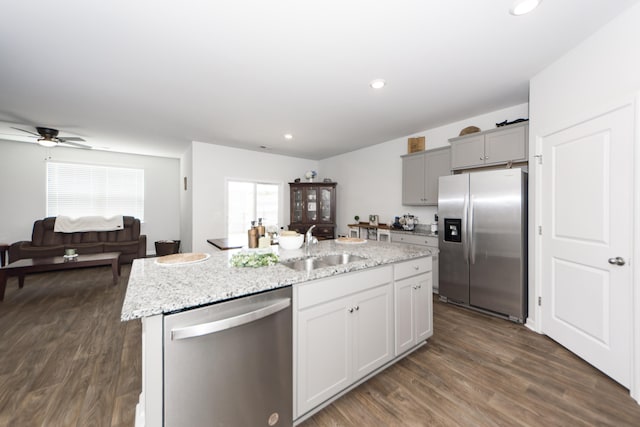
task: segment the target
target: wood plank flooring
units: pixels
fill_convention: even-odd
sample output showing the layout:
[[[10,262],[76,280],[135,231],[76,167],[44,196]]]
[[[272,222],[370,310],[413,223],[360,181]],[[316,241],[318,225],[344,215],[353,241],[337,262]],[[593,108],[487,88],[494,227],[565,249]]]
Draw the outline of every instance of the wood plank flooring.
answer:
[[[124,297],[130,265],[124,265],[119,285],[113,286],[110,266],[30,275],[26,276],[24,289],[18,289],[17,278],[9,278],[4,302],[0,304],[0,426],[116,426],[129,427],[134,425],[135,408],[141,388],[141,321],[120,322],[120,311]]]
[[[299,427],[338,426],[640,426],[640,407],[629,395],[627,390],[552,340],[511,322],[442,303],[434,299],[434,336],[428,340],[428,344],[360,386],[304,422]]]
[[[360,386],[303,423],[301,427],[338,426],[640,426],[640,406],[629,397],[628,391],[551,340],[512,323],[441,303],[434,300],[435,334],[424,347]],[[110,268],[95,268],[27,276],[24,288],[19,291],[16,278],[9,279],[4,302],[0,306],[0,426],[133,426],[137,401],[141,386],[141,327],[139,321],[120,322],[119,318],[130,266],[124,266],[119,286],[111,286]]]

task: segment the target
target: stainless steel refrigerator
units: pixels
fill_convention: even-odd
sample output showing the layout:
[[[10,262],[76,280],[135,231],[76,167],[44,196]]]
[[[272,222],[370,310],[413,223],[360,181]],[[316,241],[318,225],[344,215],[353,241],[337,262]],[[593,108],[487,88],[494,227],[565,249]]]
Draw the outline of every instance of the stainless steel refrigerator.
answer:
[[[527,313],[527,174],[522,169],[516,168],[439,177],[438,227],[440,258],[439,262],[440,274],[439,292],[442,300],[499,315],[521,323],[526,319]]]

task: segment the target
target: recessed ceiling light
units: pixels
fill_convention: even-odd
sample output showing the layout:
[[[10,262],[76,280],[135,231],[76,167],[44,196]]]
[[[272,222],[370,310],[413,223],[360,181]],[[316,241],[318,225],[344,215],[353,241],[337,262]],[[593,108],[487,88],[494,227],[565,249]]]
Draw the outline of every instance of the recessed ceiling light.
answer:
[[[284,134],[284,138],[288,140],[292,140],[293,139],[293,135],[288,133],[286,134]]]
[[[516,0],[510,10],[510,14],[517,16],[526,14],[532,11],[537,7],[538,7],[542,0]]]
[[[372,87],[374,89],[379,89],[383,88],[386,84],[385,80],[383,79],[376,79],[370,82],[370,87]]]

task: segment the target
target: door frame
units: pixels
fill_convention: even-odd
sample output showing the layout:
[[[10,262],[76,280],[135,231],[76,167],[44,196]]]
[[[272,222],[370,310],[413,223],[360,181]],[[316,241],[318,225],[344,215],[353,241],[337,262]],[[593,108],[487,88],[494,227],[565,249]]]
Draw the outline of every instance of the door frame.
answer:
[[[530,133],[529,140],[534,142],[534,149],[530,151],[529,156],[529,195],[533,195],[534,201],[529,206],[529,216],[534,219],[529,223],[529,253],[533,260],[529,259],[529,283],[533,285],[533,292],[529,291],[529,295],[533,298],[533,319],[531,319],[531,303],[529,309],[530,313],[526,323],[527,327],[539,333],[544,334],[544,326],[542,320],[542,308],[537,302],[539,298],[546,299],[542,292],[542,258],[544,250],[542,243],[542,236],[538,231],[540,226],[545,233],[545,228],[542,222],[542,175],[539,160],[543,151],[542,143],[545,137],[599,116],[626,105],[631,104],[634,112],[633,151],[633,208],[632,253],[630,265],[633,267],[631,292],[632,302],[632,312],[631,375],[630,396],[640,404],[640,268],[634,267],[640,264],[640,205],[640,92],[630,96],[620,97],[598,107],[596,112],[592,109],[578,114],[569,114],[565,117],[552,129],[538,129],[534,126],[530,126]]]

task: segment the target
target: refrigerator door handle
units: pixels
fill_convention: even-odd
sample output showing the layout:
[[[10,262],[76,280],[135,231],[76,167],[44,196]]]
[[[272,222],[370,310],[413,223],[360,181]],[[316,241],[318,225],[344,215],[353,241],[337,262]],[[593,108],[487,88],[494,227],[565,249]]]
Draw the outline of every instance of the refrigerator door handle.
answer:
[[[474,238],[473,222],[474,224],[474,197],[472,194],[470,197],[469,215],[468,226],[467,231],[468,229],[468,237],[469,241],[468,245],[469,247],[469,256],[470,264],[475,264],[475,258],[474,241],[473,236]]]
[[[466,263],[469,264],[469,249],[468,234],[466,231],[468,220],[467,216],[469,207],[469,196],[465,194],[464,199],[463,214],[462,223],[462,227],[466,230],[459,230],[462,234],[463,255]]]

